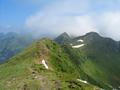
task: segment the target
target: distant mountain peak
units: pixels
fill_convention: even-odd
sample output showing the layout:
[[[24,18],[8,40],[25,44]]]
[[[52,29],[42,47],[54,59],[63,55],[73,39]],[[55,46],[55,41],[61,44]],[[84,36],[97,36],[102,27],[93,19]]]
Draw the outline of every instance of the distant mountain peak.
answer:
[[[55,41],[60,44],[64,44],[70,41],[71,41],[71,37],[65,32],[63,33],[56,38]]]
[[[101,36],[96,32],[88,32],[90,33],[86,33],[85,35],[74,38],[74,40],[82,39],[83,40],[92,42],[90,41],[94,41],[98,40],[97,41],[102,39],[100,38],[104,38]]]
[[[85,35],[86,36],[96,37],[100,37],[100,36],[97,32],[90,32]]]
[[[83,38],[89,41],[90,41],[93,40],[91,41],[98,40],[99,40],[103,38],[104,37],[102,37],[96,32],[90,32],[86,34],[87,35],[82,36]]]
[[[61,34],[57,37],[61,36],[68,37],[70,37],[67,32],[65,32]]]

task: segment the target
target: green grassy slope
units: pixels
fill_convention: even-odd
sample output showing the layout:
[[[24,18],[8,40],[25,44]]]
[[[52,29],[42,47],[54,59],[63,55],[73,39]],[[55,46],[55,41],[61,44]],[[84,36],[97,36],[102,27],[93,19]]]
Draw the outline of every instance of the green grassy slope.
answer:
[[[71,59],[64,49],[53,41],[48,39],[43,39],[39,41],[35,43],[34,43],[29,47],[24,50],[24,51],[10,59],[9,61],[4,64],[0,65],[0,90],[95,90],[93,89],[98,90],[100,89],[95,86],[90,84],[85,84],[76,80],[80,77],[80,73],[78,67],[73,63],[72,63]],[[48,71],[41,63],[41,62],[43,59],[45,60],[49,68]]]

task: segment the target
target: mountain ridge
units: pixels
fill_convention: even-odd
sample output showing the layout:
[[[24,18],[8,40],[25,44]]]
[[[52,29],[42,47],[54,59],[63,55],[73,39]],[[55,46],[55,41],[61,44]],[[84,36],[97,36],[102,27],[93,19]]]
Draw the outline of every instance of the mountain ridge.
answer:
[[[44,38],[45,39],[41,39],[41,40],[34,43],[29,47],[27,48],[22,52],[12,58],[7,63],[0,65],[0,72],[3,74],[0,74],[0,81],[1,79],[0,85],[0,89],[2,89],[7,90],[9,87],[9,90],[16,89],[21,89],[19,90],[25,89],[36,90],[40,89],[45,90],[57,89],[70,90],[76,89],[93,90],[93,88],[99,89],[98,87],[93,85],[84,83],[77,80],[79,75],[77,71],[77,70],[76,66],[72,63],[71,62],[69,57],[62,47],[58,44],[56,43],[52,40]],[[45,68],[41,61],[43,60],[43,58],[48,67],[48,69]]]
[[[117,44],[119,47],[119,43],[116,44],[116,41],[110,40],[112,39],[107,39],[100,36],[99,38],[99,35],[89,34],[89,37],[93,35],[92,39],[88,40],[87,41],[88,36],[79,37],[71,39],[69,35],[63,33],[62,35],[58,36],[58,38],[54,40],[53,40],[46,38],[41,39],[36,42],[35,42],[25,49],[20,53],[13,57],[4,64],[0,65],[0,72],[2,73],[0,76],[0,88],[5,90],[9,88],[11,89],[16,88],[21,90],[24,88],[32,90],[44,89],[47,90],[55,89],[70,90],[81,90],[79,89],[88,90],[95,90],[93,89],[99,90],[102,88],[108,90],[118,89],[119,90],[120,80],[119,76],[120,76],[119,72],[120,68],[119,64],[120,60],[120,53],[118,49]],[[62,44],[61,42],[57,42],[57,40],[62,41]],[[98,36],[98,38],[95,37]],[[8,86],[3,86],[6,85]]]

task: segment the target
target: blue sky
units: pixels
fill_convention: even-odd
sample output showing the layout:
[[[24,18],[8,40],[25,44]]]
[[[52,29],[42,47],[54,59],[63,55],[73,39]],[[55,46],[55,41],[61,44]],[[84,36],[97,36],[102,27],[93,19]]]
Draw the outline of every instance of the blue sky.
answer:
[[[41,12],[43,8],[46,7],[55,2],[64,1],[66,0],[0,0],[0,25],[12,25],[14,26],[19,25],[23,25],[26,18],[31,15],[41,10]],[[120,0],[104,0],[100,2],[100,0],[89,0],[92,7],[90,8],[92,9],[87,12],[90,13],[90,11],[93,12],[98,12],[96,13],[104,12],[106,10],[116,10],[120,9],[120,3],[117,2]],[[73,2],[75,1],[77,0],[73,0]],[[76,1],[80,1],[82,0],[78,0]],[[70,13],[73,14],[75,13]]]
[[[21,28],[25,28],[25,30],[28,30],[32,32],[41,33],[47,33],[58,34],[64,32],[72,33],[73,34],[82,35],[88,32],[93,31],[99,32],[102,35],[113,38],[113,39],[120,40],[120,15],[120,0],[0,0],[0,26],[3,27],[7,28],[12,27]]]
[[[29,2],[29,0],[24,1],[26,0],[0,0],[0,24],[3,25],[12,25],[14,26],[19,25],[23,25],[24,22],[27,17],[33,13],[37,12],[38,10],[42,9],[42,8],[44,4],[43,2],[41,3],[33,2],[35,3]]]

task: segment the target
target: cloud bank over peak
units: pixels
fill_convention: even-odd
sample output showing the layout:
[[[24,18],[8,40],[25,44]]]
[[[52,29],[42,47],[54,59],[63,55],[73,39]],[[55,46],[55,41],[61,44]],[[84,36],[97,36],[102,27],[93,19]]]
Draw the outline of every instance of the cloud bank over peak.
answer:
[[[96,23],[98,24],[97,27],[98,25],[97,29],[98,28],[100,33],[104,36],[110,37],[116,40],[120,40],[120,12],[105,12],[107,13],[103,13],[99,18],[98,16],[98,22]]]
[[[42,34],[46,33],[53,34],[57,35],[63,32],[68,32],[69,34],[78,35],[82,35],[88,32],[95,31],[93,32],[98,32],[102,35],[105,36],[110,37],[116,40],[120,40],[120,12],[119,10],[113,11],[115,10],[111,10],[111,8],[115,8],[114,4],[116,4],[116,2],[113,2],[113,0],[108,1],[109,3],[106,2],[102,0],[102,1],[95,2],[93,3],[93,0],[59,0],[61,1],[56,1],[39,11],[27,18],[25,22],[25,26],[30,30],[38,34],[38,33]],[[108,7],[104,7],[105,10],[102,10],[101,8],[96,11],[96,8],[92,7],[94,6],[92,5],[96,3],[96,5],[102,6],[105,5]],[[101,3],[98,3],[99,2]],[[113,3],[110,3],[111,2]]]

